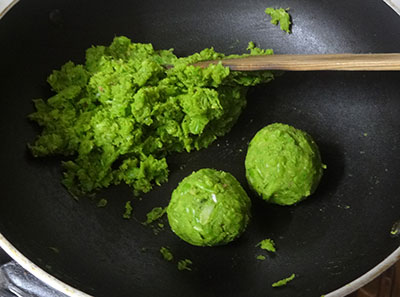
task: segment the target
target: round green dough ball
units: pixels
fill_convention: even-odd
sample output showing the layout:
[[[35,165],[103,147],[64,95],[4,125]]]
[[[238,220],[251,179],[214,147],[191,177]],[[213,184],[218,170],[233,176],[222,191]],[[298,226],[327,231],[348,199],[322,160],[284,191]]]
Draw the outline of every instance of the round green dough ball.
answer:
[[[211,246],[227,244],[242,234],[247,226],[250,219],[250,214],[251,202],[247,194],[237,180],[229,173],[212,169],[202,169],[184,178],[173,192],[170,202],[167,209],[168,220],[172,230],[175,234],[188,243],[198,246]]]
[[[279,123],[275,123],[265,127],[258,132],[250,142],[245,160],[246,176],[249,184],[254,191],[261,195],[263,199],[269,202],[281,205],[291,205],[300,201],[314,192],[317,187],[322,176],[325,165],[322,164],[319,149],[309,134],[291,126]]]

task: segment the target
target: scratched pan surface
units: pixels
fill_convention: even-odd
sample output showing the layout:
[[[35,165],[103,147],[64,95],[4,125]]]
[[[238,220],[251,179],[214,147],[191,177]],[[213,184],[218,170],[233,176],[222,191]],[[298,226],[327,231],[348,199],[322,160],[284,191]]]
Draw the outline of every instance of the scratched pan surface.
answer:
[[[274,49],[276,53],[400,52],[400,18],[381,1],[368,0],[338,1],[316,0],[254,1],[102,1],[20,1],[0,22],[0,135],[1,139],[0,154],[0,232],[33,262],[63,281],[87,293],[97,296],[292,296],[319,296],[344,285],[371,269],[398,247],[400,241],[389,236],[392,224],[400,218],[400,149],[399,142],[400,120],[400,73],[341,73],[337,72],[287,73],[272,83],[251,89],[248,95],[248,106],[231,132],[207,149],[189,154],[173,155],[169,160],[171,171],[169,182],[144,196],[142,201],[133,200],[134,217],[140,221],[153,206],[167,205],[172,190],[183,177],[200,168],[211,167],[232,172],[242,184],[246,185],[243,164],[247,143],[259,128],[273,122],[284,122],[308,131],[320,146],[323,160],[329,166],[316,193],[297,207],[268,206],[253,194],[253,220],[245,234],[237,241],[226,246],[211,248],[194,247],[182,242],[167,229],[158,234],[134,220],[123,220],[124,203],[133,197],[127,186],[113,187],[97,194],[108,199],[110,205],[99,210],[89,198],[75,202],[60,184],[60,158],[37,159],[30,157],[25,145],[37,134],[37,128],[26,120],[26,115],[34,110],[30,99],[52,95],[45,81],[48,74],[68,60],[83,62],[85,49],[94,44],[109,44],[114,36],[126,35],[136,42],[152,42],[156,48],[175,48],[178,55],[186,55],[210,46],[227,53],[242,53],[249,41]],[[263,11],[268,6],[289,7],[293,18],[293,34],[287,35],[271,24]],[[177,259],[187,258],[193,260],[193,272],[179,272],[175,263],[164,262],[158,251],[161,246],[169,246]],[[261,261],[254,259],[261,251],[254,245],[267,236],[277,242],[278,252]],[[270,284],[295,272],[298,277],[285,288],[273,289]]]

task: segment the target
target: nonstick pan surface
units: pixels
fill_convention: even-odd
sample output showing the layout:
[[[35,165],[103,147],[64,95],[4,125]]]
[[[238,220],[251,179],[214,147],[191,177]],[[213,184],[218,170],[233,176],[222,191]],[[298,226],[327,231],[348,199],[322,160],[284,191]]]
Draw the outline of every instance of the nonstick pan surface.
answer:
[[[253,297],[264,296],[319,296],[343,286],[370,270],[399,246],[399,239],[390,237],[391,226],[400,218],[400,72],[326,72],[286,73],[269,84],[252,88],[248,94],[248,105],[231,132],[206,149],[188,154],[175,154],[168,159],[171,172],[168,182],[135,201],[129,187],[117,186],[97,193],[97,197],[106,197],[109,203],[106,208],[97,208],[94,201],[86,198],[76,202],[60,184],[61,170],[59,157],[34,159],[25,147],[40,130],[25,118],[33,111],[32,98],[48,98],[52,94],[45,80],[48,75],[67,61],[84,62],[84,49],[93,45],[110,43],[114,36],[124,35],[136,42],[150,42],[158,49],[174,48],[177,55],[187,55],[209,46],[226,53],[243,53],[249,40],[278,53],[337,53],[400,52],[400,17],[380,0],[322,1],[318,0],[254,1],[103,1],[42,0],[20,2],[0,21],[0,140],[1,173],[0,178],[0,232],[24,255],[44,270],[75,288],[96,296],[249,296]],[[152,229],[132,220],[122,220],[125,201],[132,200],[135,219],[143,222],[146,213],[154,207],[167,205],[172,191],[183,177],[200,168],[210,167],[231,172],[248,190],[243,165],[248,141],[261,127],[274,122],[283,122],[308,131],[319,145],[324,163],[328,166],[317,192],[305,201],[294,207],[270,206],[251,193],[253,219],[246,233],[237,241],[225,246],[210,248],[193,247],[183,242],[167,229],[155,235]],[[293,19],[293,33],[288,36],[270,23],[263,10],[268,6],[289,8]],[[170,247],[176,259],[192,259],[193,271],[178,271],[175,264],[164,261],[159,252],[161,245]],[[275,239],[278,251],[263,262],[254,258],[263,252],[254,246],[265,237]],[[271,288],[272,283],[293,273],[298,276],[284,288]]]

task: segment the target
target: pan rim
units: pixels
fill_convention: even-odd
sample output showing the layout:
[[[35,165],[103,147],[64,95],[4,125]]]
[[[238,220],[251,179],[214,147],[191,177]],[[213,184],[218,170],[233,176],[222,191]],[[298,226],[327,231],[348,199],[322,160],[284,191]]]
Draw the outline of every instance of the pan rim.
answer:
[[[0,20],[12,7],[20,1],[18,0],[6,0],[5,2],[4,0],[2,7],[0,7]]]
[[[26,270],[44,283],[64,294],[68,296],[81,297],[93,297],[67,284],[55,277],[50,274],[35,264],[25,256],[15,247],[0,233],[0,248],[2,249],[14,260]]]
[[[397,262],[400,261],[400,246],[396,249],[388,256],[374,267],[359,277],[347,284],[325,295],[325,297],[339,297],[346,296],[352,293],[370,282],[380,275],[392,266]]]
[[[94,297],[89,295],[80,290],[73,287],[56,278],[35,264],[25,256],[5,238],[1,232],[0,234],[0,248],[4,250],[7,254],[26,270],[43,282],[68,296],[79,297]],[[346,296],[351,293],[362,287],[377,277],[397,262],[400,261],[400,246],[374,267],[356,279],[331,292],[324,295],[326,297],[341,297]]]

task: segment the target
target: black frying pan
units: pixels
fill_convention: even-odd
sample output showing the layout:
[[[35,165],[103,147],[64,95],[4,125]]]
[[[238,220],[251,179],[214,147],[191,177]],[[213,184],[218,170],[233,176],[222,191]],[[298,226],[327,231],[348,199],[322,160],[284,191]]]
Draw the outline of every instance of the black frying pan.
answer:
[[[271,47],[278,53],[335,53],[400,52],[400,17],[381,1],[370,0],[336,1],[321,0],[183,1],[57,1],[51,0],[25,1],[18,4],[0,21],[0,102],[1,172],[0,231],[16,248],[37,265],[63,281],[87,293],[97,296],[291,296],[318,296],[343,286],[375,266],[399,246],[400,241],[389,236],[391,225],[400,218],[400,72],[357,73],[331,72],[307,73],[288,73],[268,85],[253,88],[248,94],[248,105],[238,122],[227,136],[216,141],[210,148],[189,154],[172,155],[169,159],[171,172],[169,182],[145,195],[142,201],[133,200],[134,216],[141,221],[153,206],[167,205],[171,192],[183,177],[200,168],[211,167],[232,172],[242,184],[246,185],[243,165],[247,143],[259,128],[276,121],[287,123],[308,131],[320,145],[323,161],[329,166],[320,186],[314,196],[294,207],[280,207],[268,205],[253,195],[253,220],[246,233],[237,241],[226,246],[210,248],[193,247],[180,240],[168,230],[155,235],[152,230],[133,220],[123,220],[124,203],[133,198],[130,188],[119,186],[98,193],[98,197],[107,197],[110,205],[99,210],[90,199],[73,200],[60,183],[60,158],[34,159],[26,149],[26,143],[33,140],[39,129],[25,118],[33,109],[30,99],[51,96],[51,91],[45,81],[50,72],[69,60],[80,62],[84,61],[84,50],[94,44],[109,44],[115,35],[126,35],[136,42],[151,42],[158,49],[175,48],[178,55],[186,55],[210,46],[226,53],[243,53],[248,42],[253,41],[262,47]],[[293,18],[293,35],[287,35],[271,24],[263,11],[268,6],[289,7]],[[158,251],[161,246],[170,246],[176,258],[190,258],[193,262],[193,272],[179,272],[174,265],[163,260]],[[277,242],[278,252],[264,261],[254,259],[260,252],[254,245],[268,236]],[[270,283],[288,276],[294,272],[299,276],[285,288],[273,289]]]

